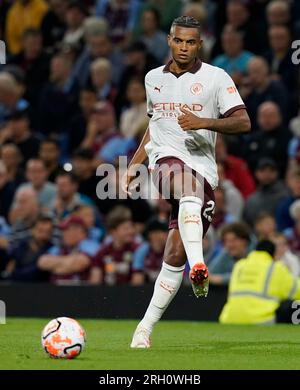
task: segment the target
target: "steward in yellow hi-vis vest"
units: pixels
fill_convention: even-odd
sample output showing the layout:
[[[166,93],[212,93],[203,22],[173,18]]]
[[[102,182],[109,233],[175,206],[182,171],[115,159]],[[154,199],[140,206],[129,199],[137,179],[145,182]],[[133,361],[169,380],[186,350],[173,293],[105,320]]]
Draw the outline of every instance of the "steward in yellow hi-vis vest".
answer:
[[[257,246],[255,251],[250,252],[247,258],[239,260],[234,266],[231,277],[229,287],[228,299],[220,315],[220,322],[226,324],[268,324],[275,323],[276,319],[276,311],[279,307],[282,301],[289,299],[294,300],[300,299],[300,279],[294,277],[286,266],[280,261],[273,260],[273,256],[275,249],[274,243],[268,241],[261,241]]]

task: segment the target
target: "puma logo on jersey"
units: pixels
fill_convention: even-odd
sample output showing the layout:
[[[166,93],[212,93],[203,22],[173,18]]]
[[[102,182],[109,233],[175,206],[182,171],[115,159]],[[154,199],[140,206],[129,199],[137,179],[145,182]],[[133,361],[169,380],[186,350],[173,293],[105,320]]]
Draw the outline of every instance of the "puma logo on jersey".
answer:
[[[162,85],[159,87],[156,86],[154,89],[155,92],[157,90],[160,94],[161,90],[161,89],[163,86]]]

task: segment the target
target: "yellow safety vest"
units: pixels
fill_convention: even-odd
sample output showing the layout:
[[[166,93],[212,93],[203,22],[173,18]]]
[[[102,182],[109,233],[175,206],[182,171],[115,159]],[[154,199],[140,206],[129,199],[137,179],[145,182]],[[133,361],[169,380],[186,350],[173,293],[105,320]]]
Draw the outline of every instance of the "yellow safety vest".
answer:
[[[285,265],[280,261],[274,261],[268,253],[263,251],[254,251],[249,254],[247,258],[239,260],[235,265],[233,269],[229,286],[229,290],[228,299],[222,311],[219,319],[221,323],[234,324],[266,324],[275,322],[275,313],[279,306],[281,301],[288,299],[300,299],[300,279],[294,277]]]

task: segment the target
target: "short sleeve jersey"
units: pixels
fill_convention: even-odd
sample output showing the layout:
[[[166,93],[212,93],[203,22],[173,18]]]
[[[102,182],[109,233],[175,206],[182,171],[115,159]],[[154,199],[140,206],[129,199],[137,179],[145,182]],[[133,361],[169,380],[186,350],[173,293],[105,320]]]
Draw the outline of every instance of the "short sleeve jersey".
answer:
[[[189,131],[183,131],[177,121],[179,115],[181,115],[180,107],[187,109],[200,117],[216,119],[229,116],[235,111],[246,107],[231,77],[221,69],[203,62],[197,59],[190,70],[179,75],[171,72],[170,68],[171,60],[167,65],[156,68],[147,73],[145,80],[147,99],[147,112],[151,118],[149,123],[150,141],[145,148],[149,158],[149,168],[152,169],[159,158],[170,156],[179,158],[187,165],[204,176],[213,189],[218,183],[217,166],[215,160],[215,146],[217,133],[206,129],[201,129]]]

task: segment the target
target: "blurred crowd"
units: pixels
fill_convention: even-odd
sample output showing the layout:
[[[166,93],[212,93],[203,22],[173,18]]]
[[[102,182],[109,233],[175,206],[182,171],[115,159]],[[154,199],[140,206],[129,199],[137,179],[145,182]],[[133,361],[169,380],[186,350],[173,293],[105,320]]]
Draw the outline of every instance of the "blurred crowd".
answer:
[[[146,100],[144,77],[149,70],[167,62],[170,58],[167,36],[172,20],[179,15],[191,15],[201,22],[204,43],[200,55],[203,60],[224,69],[234,80],[247,107],[252,124],[252,132],[244,136],[217,137],[216,155],[220,180],[215,192],[216,210],[212,225],[204,241],[205,258],[210,270],[212,284],[227,286],[235,260],[246,257],[259,240],[272,240],[276,247],[275,258],[283,260],[294,276],[300,276],[300,113],[299,64],[291,62],[296,50],[291,43],[300,39],[300,2],[295,0],[198,0],[81,0],[3,0],[0,4],[0,38],[6,42],[7,62],[0,70],[0,281],[47,281],[55,283],[130,284],[138,285],[154,281],[159,272],[168,231],[169,205],[165,200],[99,199],[95,192],[100,179],[96,174],[97,166],[106,163],[114,164],[118,171],[118,156],[132,157],[147,127]]]

